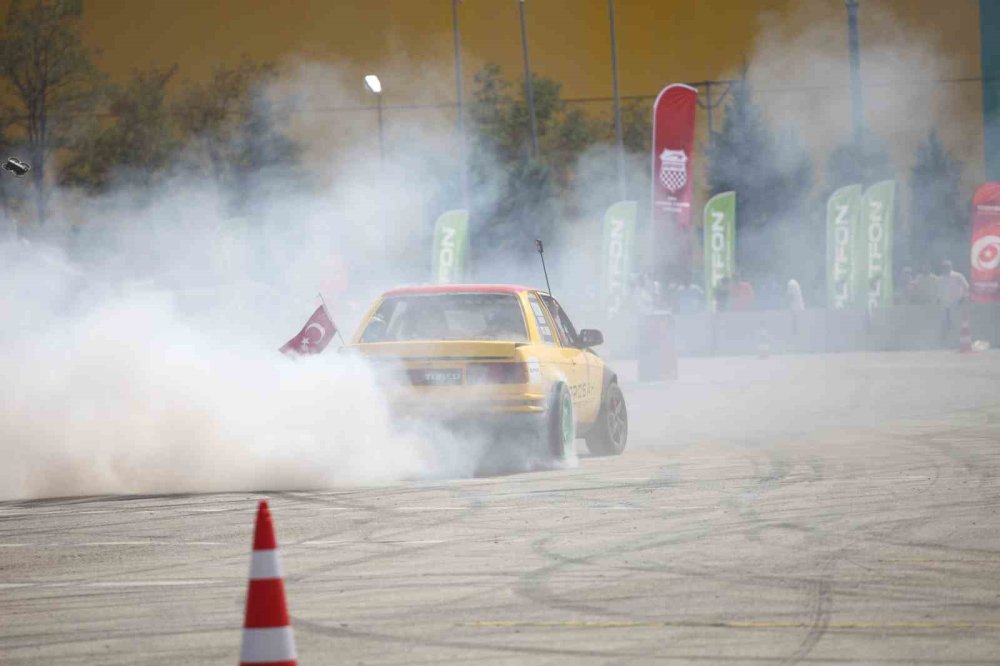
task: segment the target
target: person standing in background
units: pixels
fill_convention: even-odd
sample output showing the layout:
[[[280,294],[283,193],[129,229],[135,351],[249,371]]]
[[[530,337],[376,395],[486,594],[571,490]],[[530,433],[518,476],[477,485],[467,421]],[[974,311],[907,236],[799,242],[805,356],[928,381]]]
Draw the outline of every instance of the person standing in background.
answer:
[[[944,260],[941,265],[942,269],[940,288],[941,292],[940,297],[940,303],[946,308],[952,308],[964,301],[968,298],[970,289],[968,281],[963,274],[953,269],[952,261]]]
[[[900,277],[900,289],[896,290],[895,295],[896,304],[901,305],[912,305],[917,303],[917,283],[911,267],[907,266],[902,269]]]
[[[730,279],[728,276],[722,278],[718,283],[713,292],[716,312],[723,312],[729,310],[731,288],[730,287]]]
[[[754,303],[754,292],[751,283],[742,279],[740,273],[736,272],[734,275],[734,281],[731,288],[729,304],[732,310],[746,311],[753,309]]]
[[[677,312],[680,314],[692,314],[703,311],[704,307],[705,295],[701,288],[692,282],[688,282],[688,284],[681,286],[677,291],[676,300]]]
[[[913,288],[914,299],[913,304],[926,305],[936,304],[939,299],[939,279],[928,267],[924,267],[914,280],[914,290]]]
[[[941,338],[942,344],[946,344],[948,336],[952,328],[953,312],[962,303],[967,300],[969,293],[969,284],[964,275],[954,270],[951,261],[945,259],[941,264],[941,273],[939,285],[940,294],[938,302],[945,310],[942,325]]]
[[[786,304],[787,308],[795,312],[803,311],[805,308],[802,290],[800,284],[794,279],[789,279],[786,288]]]

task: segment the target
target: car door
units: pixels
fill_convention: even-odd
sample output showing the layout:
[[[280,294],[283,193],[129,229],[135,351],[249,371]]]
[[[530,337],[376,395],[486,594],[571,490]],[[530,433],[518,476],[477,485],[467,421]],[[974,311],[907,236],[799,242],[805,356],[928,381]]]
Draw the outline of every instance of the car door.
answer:
[[[540,298],[544,304],[553,323],[558,340],[560,353],[574,405],[577,421],[583,423],[591,422],[596,414],[596,406],[600,400],[594,389],[594,378],[590,376],[592,371],[587,352],[577,346],[577,332],[565,311],[554,298],[546,294],[538,293]]]

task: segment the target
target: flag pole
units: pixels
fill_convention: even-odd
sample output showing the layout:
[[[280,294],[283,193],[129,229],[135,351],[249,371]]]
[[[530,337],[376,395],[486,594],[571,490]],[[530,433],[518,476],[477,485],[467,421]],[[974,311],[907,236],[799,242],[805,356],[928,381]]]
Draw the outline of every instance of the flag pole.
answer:
[[[324,298],[321,292],[318,292],[323,307],[332,323],[333,320],[331,314]],[[338,326],[335,325],[335,330],[337,335],[341,340],[342,346],[346,346],[346,342],[343,337]]]

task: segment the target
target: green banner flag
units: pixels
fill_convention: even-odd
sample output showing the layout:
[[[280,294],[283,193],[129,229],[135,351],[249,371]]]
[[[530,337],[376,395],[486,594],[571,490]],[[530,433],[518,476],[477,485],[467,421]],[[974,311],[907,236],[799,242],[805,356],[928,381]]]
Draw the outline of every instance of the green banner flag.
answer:
[[[854,241],[854,291],[859,304],[863,303],[869,308],[890,307],[893,302],[893,268],[892,263],[894,208],[896,183],[893,179],[873,184],[862,196],[859,228]]]
[[[735,251],[736,235],[735,231],[736,193],[731,191],[715,195],[706,203],[703,214],[704,250],[704,261],[706,296],[713,310],[715,309],[715,290],[722,278],[731,278],[735,270]]]
[[[620,201],[610,206],[604,216],[601,262],[601,305],[605,313],[612,316],[619,311],[628,288],[628,279],[633,266],[635,229],[638,204],[634,201]]]
[[[461,282],[464,278],[469,245],[468,225],[469,219],[469,210],[460,209],[445,212],[438,219],[435,224],[432,266],[432,280],[437,283],[454,283]]]
[[[848,307],[854,302],[853,266],[854,240],[858,227],[862,190],[862,185],[851,185],[839,189],[830,196],[827,205],[827,290],[829,307],[838,309]]]

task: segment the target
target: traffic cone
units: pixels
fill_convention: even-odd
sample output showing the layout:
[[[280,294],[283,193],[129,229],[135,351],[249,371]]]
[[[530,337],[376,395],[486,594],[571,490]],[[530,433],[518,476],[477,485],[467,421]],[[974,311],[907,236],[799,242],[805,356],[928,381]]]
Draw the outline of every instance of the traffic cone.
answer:
[[[768,359],[770,352],[770,339],[765,327],[760,327],[758,335],[757,354],[759,359]]]
[[[960,329],[960,341],[959,353],[972,353],[972,343],[969,318],[968,313],[963,313],[963,317]]]
[[[297,660],[293,632],[290,625],[283,586],[282,573],[272,521],[267,501],[262,499],[259,505],[256,519],[240,659],[240,666],[297,666]]]

